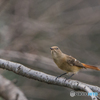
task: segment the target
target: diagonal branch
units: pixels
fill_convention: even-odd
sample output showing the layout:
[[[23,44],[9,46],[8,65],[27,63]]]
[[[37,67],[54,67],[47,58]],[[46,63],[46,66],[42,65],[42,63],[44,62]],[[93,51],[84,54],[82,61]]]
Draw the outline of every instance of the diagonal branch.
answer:
[[[90,92],[94,91],[100,93],[100,87],[95,86],[84,83],[74,80],[66,80],[66,82],[64,78],[60,78],[56,80],[54,79],[57,77],[50,75],[46,74],[42,72],[33,70],[24,66],[24,65],[17,63],[16,63],[9,61],[1,59],[0,60],[0,68],[1,68],[11,71],[15,72],[15,73],[23,76],[29,78],[37,80],[43,82],[50,84],[62,86],[70,88],[76,90],[80,90],[88,92],[92,91]],[[94,97],[94,100],[97,100],[95,96],[92,96],[92,100]]]
[[[27,99],[21,90],[17,87],[10,81],[2,76],[1,74],[0,76],[0,96],[7,100],[27,100]]]

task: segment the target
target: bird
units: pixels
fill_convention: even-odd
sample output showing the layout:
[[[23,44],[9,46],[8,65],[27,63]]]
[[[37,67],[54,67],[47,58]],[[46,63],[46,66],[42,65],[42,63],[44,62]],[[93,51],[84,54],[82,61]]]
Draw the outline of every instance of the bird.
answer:
[[[58,46],[54,46],[50,47],[51,50],[51,54],[53,59],[56,64],[61,70],[65,71],[66,72],[62,74],[57,76],[56,79],[66,74],[71,73],[73,74],[67,78],[66,79],[66,80],[69,79],[77,73],[82,69],[87,69],[87,68],[100,71],[100,69],[98,67],[90,65],[83,63],[80,62],[80,61],[73,57],[62,52]]]

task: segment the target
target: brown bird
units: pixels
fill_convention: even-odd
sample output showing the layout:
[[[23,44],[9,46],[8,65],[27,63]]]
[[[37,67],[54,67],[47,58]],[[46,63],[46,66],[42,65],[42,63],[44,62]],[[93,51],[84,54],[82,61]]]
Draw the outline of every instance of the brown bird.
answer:
[[[72,75],[67,78],[68,80],[70,78],[75,74],[81,69],[85,68],[86,69],[87,68],[100,71],[100,69],[97,67],[89,65],[82,63],[73,57],[65,54],[56,46],[53,46],[50,48],[51,50],[52,57],[54,61],[58,67],[66,72],[67,73],[64,73],[58,76],[57,76],[56,80],[59,76],[60,77],[70,72],[73,73]]]

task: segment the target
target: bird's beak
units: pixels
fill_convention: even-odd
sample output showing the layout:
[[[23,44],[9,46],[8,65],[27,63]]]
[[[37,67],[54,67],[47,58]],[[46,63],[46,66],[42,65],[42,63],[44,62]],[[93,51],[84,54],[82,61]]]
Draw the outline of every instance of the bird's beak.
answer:
[[[52,46],[50,49],[53,50]]]

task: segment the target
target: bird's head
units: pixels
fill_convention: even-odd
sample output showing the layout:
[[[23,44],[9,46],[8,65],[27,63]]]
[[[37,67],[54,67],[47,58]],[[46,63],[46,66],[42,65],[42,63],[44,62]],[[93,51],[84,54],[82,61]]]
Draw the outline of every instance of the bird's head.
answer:
[[[54,46],[53,46],[49,49],[51,49],[51,53],[53,57],[53,58],[61,56],[62,53],[60,49],[58,48],[60,47]]]

